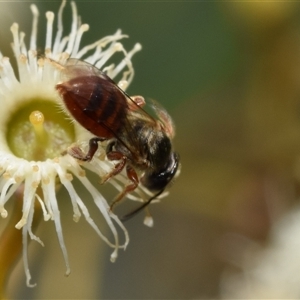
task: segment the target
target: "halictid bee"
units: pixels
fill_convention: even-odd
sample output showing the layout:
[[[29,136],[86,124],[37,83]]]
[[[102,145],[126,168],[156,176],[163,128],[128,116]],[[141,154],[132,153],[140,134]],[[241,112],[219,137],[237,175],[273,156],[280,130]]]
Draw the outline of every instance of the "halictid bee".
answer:
[[[96,136],[89,140],[89,151],[85,154],[79,149],[69,149],[69,154],[82,161],[90,161],[93,157],[98,148],[98,142],[108,141],[106,150],[107,160],[118,161],[113,170],[106,176],[105,181],[118,174],[125,168],[127,176],[130,182],[117,196],[111,205],[111,208],[127,194],[135,190],[140,183],[154,194],[153,196],[136,209],[124,217],[123,220],[129,219],[161,194],[174,177],[179,168],[179,155],[173,151],[171,140],[174,135],[174,128],[171,118],[167,112],[157,104],[151,104],[158,118],[151,117],[142,107],[145,103],[144,98],[140,96],[131,97],[127,94],[108,76],[94,66],[77,59],[69,59],[62,71],[66,80],[55,86],[69,112],[79,124]],[[140,176],[136,173],[141,172]]]

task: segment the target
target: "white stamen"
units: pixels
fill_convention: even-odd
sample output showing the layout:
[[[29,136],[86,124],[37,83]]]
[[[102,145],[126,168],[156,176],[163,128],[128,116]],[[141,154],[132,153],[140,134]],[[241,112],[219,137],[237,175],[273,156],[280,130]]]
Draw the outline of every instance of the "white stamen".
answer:
[[[22,218],[17,224],[15,227],[18,229],[22,228],[27,222],[28,217],[31,206],[32,207],[34,200],[36,191],[38,184],[40,181],[40,176],[41,176],[40,172],[33,172],[30,177],[31,177],[30,180],[26,180],[25,182],[24,189],[24,194],[23,199],[27,201],[23,201],[23,210],[22,208],[23,213]],[[28,166],[29,168],[32,166]]]
[[[53,48],[52,52],[55,57],[57,55],[59,46],[61,42],[61,38],[63,33],[63,25],[62,16],[64,8],[66,4],[66,0],[63,0],[59,9],[58,13],[57,30],[57,31]]]
[[[47,211],[45,205],[40,197],[36,194],[37,195],[35,195],[39,202],[41,206],[44,218],[44,221],[48,221],[50,218],[50,216]]]
[[[51,220],[55,219],[54,218],[54,215],[51,204],[50,194],[52,193],[51,190],[52,187],[55,183],[55,178],[51,177],[48,183],[47,184],[43,184],[42,182],[42,187],[44,203],[46,207]]]
[[[80,43],[83,33],[88,31],[89,30],[89,26],[88,24],[84,24],[82,25],[81,25],[77,33],[73,48],[73,50],[71,54],[71,56],[75,57],[76,53],[77,54],[79,47]]]
[[[61,54],[60,55],[64,54],[64,52],[63,52],[65,48],[69,41],[69,36],[67,36],[62,39],[60,44],[59,44],[57,52]],[[69,57],[69,55],[66,51],[65,53],[67,53]],[[57,53],[56,58],[58,55]]]
[[[128,53],[127,54],[124,48],[124,53],[125,57],[114,70],[110,77],[114,78],[127,64],[127,66],[130,72],[130,78],[126,81],[128,81],[128,84],[130,84],[133,78],[134,72],[131,61],[132,56],[137,52],[141,50],[142,46],[138,43],[137,43],[132,50]]]
[[[18,61],[19,73],[20,80],[24,82],[24,83],[28,83],[31,79],[29,75],[29,70],[28,61],[27,57],[23,54],[20,54],[20,55],[17,60]]]
[[[23,261],[26,278],[26,283],[28,287],[35,287],[36,285],[37,284],[32,284],[30,283],[31,279],[31,276],[29,268],[28,259],[28,236],[27,234],[28,230],[27,226],[24,226],[22,230],[23,252]]]
[[[94,54],[90,57],[87,57],[85,60],[92,64],[95,64],[98,59],[103,56],[101,54],[100,56],[101,51],[98,51],[101,49],[105,47],[110,43],[112,43],[116,41],[127,37],[127,35],[123,35],[121,34],[121,30],[117,30],[115,34],[111,36],[107,36],[94,43],[84,47],[77,53],[76,57],[78,58],[82,57],[89,51],[96,48],[96,51],[99,53],[99,57],[98,56],[97,58],[96,56],[94,61],[91,61],[91,58],[94,57]]]
[[[60,247],[62,251],[66,267],[66,271],[65,275],[67,276],[71,273],[68,255],[63,236],[61,224],[60,219],[60,212],[57,205],[57,201],[55,191],[54,181],[50,181],[52,182],[48,185],[52,185],[51,187],[49,196],[50,202],[53,212],[55,226],[59,242]]]
[[[26,55],[27,51],[26,46],[24,42],[25,34],[24,32],[20,32],[20,39],[21,53],[25,55]]]
[[[52,12],[46,12],[47,24],[46,44],[45,49],[45,53],[48,53],[46,52],[51,51],[52,39],[53,24],[54,18],[54,13]]]
[[[33,15],[32,28],[32,30],[30,40],[30,50],[36,50],[37,48],[37,36],[38,24],[39,12],[37,7],[35,6],[37,5],[32,4],[30,7]]]
[[[9,61],[9,58],[7,57],[3,57],[1,60],[0,65],[3,68],[1,72],[0,73],[2,81],[4,82],[6,86],[10,88],[13,86],[21,84],[17,80],[14,73],[13,69]]]
[[[144,225],[145,225],[149,227],[153,227],[154,223],[152,216],[148,215],[144,218],[144,223],[143,221]]]
[[[19,25],[17,23],[13,23],[13,25],[11,27],[11,31],[13,35],[13,50],[16,57],[18,57],[20,56],[20,52],[19,35],[18,37],[19,33],[18,31],[19,29]]]
[[[76,222],[78,222],[81,216],[81,214],[78,207],[76,199],[77,198],[77,194],[73,188],[73,186],[68,179],[67,181],[66,178],[65,173],[59,164],[55,164],[56,170],[61,182],[65,187],[69,193],[71,201],[73,208],[74,215],[73,216],[73,220]]]
[[[113,234],[115,242],[115,251],[111,254],[111,258],[113,257],[117,257],[117,254],[119,246],[119,240],[117,232],[115,227],[111,220],[111,219],[108,213],[109,209],[109,207],[106,201],[103,197],[87,179],[86,177],[78,177],[78,178],[82,183],[85,187],[91,194],[95,203],[101,212],[104,218]]]
[[[94,65],[98,68],[101,69],[103,65],[107,62],[110,57],[117,52],[123,51],[123,47],[121,43],[114,43],[116,42],[112,43],[110,47],[106,50],[102,52],[102,58]]]
[[[16,183],[14,178],[11,178],[7,180],[4,185],[2,189],[1,188],[0,202],[0,206],[4,206],[5,202],[5,197],[9,189],[12,185]]]
[[[40,245],[44,247],[44,245],[42,241],[37,236],[33,234],[32,229],[32,225],[34,210],[34,202],[32,202],[32,207],[31,205],[30,211],[28,216],[27,225],[27,230],[29,235],[31,239],[37,241]]]
[[[71,3],[72,11],[72,23],[71,32],[69,36],[69,41],[66,52],[69,54],[71,54],[73,49],[74,43],[76,36],[78,24],[77,8],[75,2],[72,1]]]
[[[37,73],[37,67],[38,69],[37,60],[37,52],[34,50],[29,50],[28,53],[29,63],[30,73]]]
[[[8,191],[5,196],[3,203],[1,202],[0,208],[2,206],[3,208],[5,204],[16,191],[21,184],[22,183],[19,183],[11,185]]]
[[[8,214],[7,210],[5,209],[4,208],[4,207],[0,205],[0,213],[2,218],[7,218]]]

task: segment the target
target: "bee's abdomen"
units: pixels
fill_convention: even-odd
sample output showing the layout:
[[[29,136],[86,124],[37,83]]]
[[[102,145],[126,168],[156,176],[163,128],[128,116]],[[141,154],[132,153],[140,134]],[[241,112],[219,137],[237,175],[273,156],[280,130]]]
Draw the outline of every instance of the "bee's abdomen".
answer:
[[[79,123],[85,128],[95,135],[100,137],[111,138],[119,131],[125,120],[127,112],[127,100],[124,94],[118,88],[113,81],[109,81],[105,78],[98,76],[81,76],[57,85],[56,87],[62,98],[68,110],[76,120]]]

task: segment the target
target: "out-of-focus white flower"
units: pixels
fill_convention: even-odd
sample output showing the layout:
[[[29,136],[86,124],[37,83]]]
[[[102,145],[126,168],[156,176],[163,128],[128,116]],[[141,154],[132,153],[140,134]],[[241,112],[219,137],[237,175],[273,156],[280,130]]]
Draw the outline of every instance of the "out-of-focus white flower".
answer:
[[[223,299],[299,299],[300,295],[300,241],[299,237],[300,227],[300,208],[297,207],[285,216],[275,225],[271,234],[270,241],[267,247],[263,248],[252,243],[248,243],[248,247],[245,248],[243,259],[240,263],[240,267],[242,268],[242,272],[226,272],[223,277],[221,293]]]
[[[30,5],[33,16],[32,30],[28,50],[24,40],[25,33],[19,31],[19,26],[15,22],[11,27],[13,38],[13,50],[17,63],[17,75],[14,71],[9,59],[0,53],[0,143],[0,214],[4,219],[8,215],[5,204],[17,190],[23,189],[23,215],[20,221],[16,224],[16,228],[23,230],[23,258],[28,287],[33,285],[30,282],[31,277],[28,266],[27,250],[28,236],[43,245],[42,241],[34,235],[31,229],[35,206],[38,201],[43,211],[44,221],[53,220],[66,265],[66,274],[70,274],[70,268],[62,231],[58,203],[56,196],[56,188],[58,183],[62,184],[68,192],[73,206],[75,222],[83,214],[86,220],[106,243],[114,249],[111,255],[112,262],[116,259],[119,248],[125,248],[129,241],[127,231],[116,215],[109,211],[109,205],[97,189],[89,180],[83,167],[101,176],[110,171],[114,164],[105,159],[105,151],[100,147],[92,162],[86,162],[81,164],[71,156],[60,154],[73,143],[79,143],[84,149],[89,138],[89,133],[70,120],[59,106],[60,99],[55,89],[60,75],[52,61],[55,61],[62,65],[71,57],[87,61],[104,71],[112,78],[116,80],[121,88],[125,90],[132,80],[134,72],[131,62],[132,55],[141,49],[140,44],[136,44],[131,51],[127,52],[119,41],[126,37],[119,29],[115,34],[103,38],[85,47],[80,47],[82,35],[90,28],[87,24],[80,24],[75,3],[71,1],[72,13],[72,24],[70,33],[64,37],[62,16],[66,1],[62,1],[57,16],[57,31],[53,37],[53,28],[55,15],[51,12],[46,13],[47,25],[44,54],[41,58],[37,52],[37,36],[39,16],[39,11],[35,5]],[[78,194],[72,182],[74,175],[90,194],[111,230],[113,237],[113,241],[109,241],[102,233],[90,216],[86,206]],[[121,52],[124,57],[119,63],[106,66],[107,61],[117,52]],[[123,244],[119,243],[118,226],[125,236]],[[112,180],[116,187],[121,188],[123,179]]]

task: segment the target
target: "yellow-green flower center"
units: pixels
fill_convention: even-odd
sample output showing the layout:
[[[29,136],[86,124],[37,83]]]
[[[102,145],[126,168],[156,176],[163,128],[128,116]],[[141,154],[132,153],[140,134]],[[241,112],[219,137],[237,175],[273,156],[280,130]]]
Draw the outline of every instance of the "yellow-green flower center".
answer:
[[[13,113],[7,125],[7,130],[6,135],[9,147],[14,154],[19,157],[31,161],[43,161],[49,158],[60,156],[75,139],[75,132],[73,124],[67,117],[65,113],[52,101],[41,99],[32,99],[30,102],[25,104]]]

